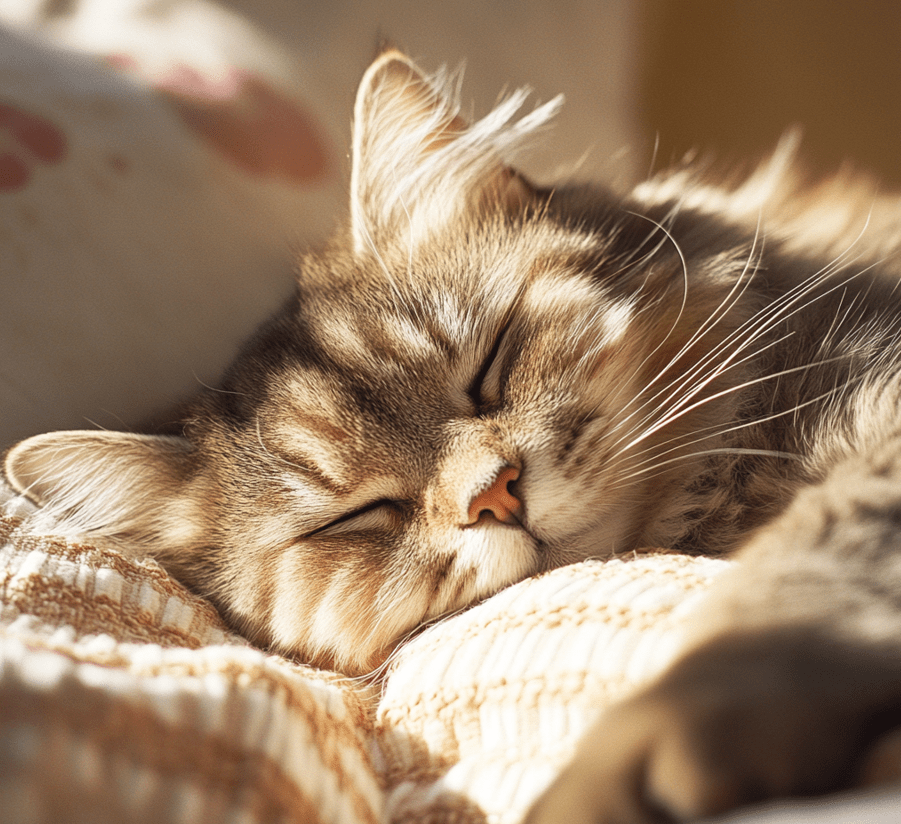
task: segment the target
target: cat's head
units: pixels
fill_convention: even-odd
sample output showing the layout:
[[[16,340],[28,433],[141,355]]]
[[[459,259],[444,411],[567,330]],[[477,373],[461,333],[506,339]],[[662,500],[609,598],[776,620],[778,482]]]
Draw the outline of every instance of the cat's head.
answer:
[[[717,311],[726,279],[696,265],[691,300],[686,302],[685,261],[663,226],[593,189],[536,189],[508,166],[509,158],[554,114],[556,101],[516,120],[523,95],[514,95],[472,126],[458,114],[451,78],[424,78],[404,56],[388,51],[376,61],[363,78],[355,109],[350,219],[329,245],[301,259],[297,296],[250,340],[217,389],[196,399],[179,438],[100,432],[53,433],[29,439],[9,451],[5,471],[13,484],[85,530],[114,537],[156,558],[217,605],[234,625],[254,641],[300,658],[357,673],[371,669],[403,634],[430,618],[455,610],[536,572],[587,557],[631,549],[647,538],[649,515],[673,491],[670,470],[687,432],[706,426],[712,403],[681,411],[671,399],[700,354],[697,329]],[[730,331],[720,327],[703,346],[712,347]]]

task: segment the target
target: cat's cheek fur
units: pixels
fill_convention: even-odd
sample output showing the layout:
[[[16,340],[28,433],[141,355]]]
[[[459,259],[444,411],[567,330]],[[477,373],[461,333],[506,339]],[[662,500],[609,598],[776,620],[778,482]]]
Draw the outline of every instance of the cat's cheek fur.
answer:
[[[235,569],[231,576],[240,579],[253,575],[253,585],[236,590],[233,582],[226,581],[215,598],[232,623],[257,644],[305,662],[357,675],[370,671],[379,652],[408,627],[391,624],[399,617],[396,613],[383,622],[378,610],[380,591],[385,581],[383,571],[356,560],[343,539],[324,540],[304,539],[273,548],[258,555],[252,565],[252,572]],[[367,540],[360,537],[356,548],[365,552]]]
[[[377,607],[384,581],[373,575],[360,575],[356,570],[348,569],[324,576],[318,599],[304,598],[304,589],[297,587],[284,591],[282,599],[276,602],[272,615],[272,635],[277,647],[296,657],[299,651],[306,660],[318,662],[352,674],[361,674],[371,670],[381,651],[407,628],[405,617],[396,612],[383,621]]]
[[[259,588],[246,588],[245,597],[228,587],[222,605],[235,624],[258,643],[303,660],[358,675],[373,671],[385,658],[401,638],[424,622],[468,605],[538,571],[541,561],[534,540],[518,527],[481,522],[465,529],[458,526],[436,534],[434,528],[410,528],[403,539],[395,539],[390,560],[370,565],[352,560],[368,553],[375,557],[388,541],[375,542],[361,534],[328,540],[308,539],[269,554],[267,580],[271,581],[269,594],[260,602]]]

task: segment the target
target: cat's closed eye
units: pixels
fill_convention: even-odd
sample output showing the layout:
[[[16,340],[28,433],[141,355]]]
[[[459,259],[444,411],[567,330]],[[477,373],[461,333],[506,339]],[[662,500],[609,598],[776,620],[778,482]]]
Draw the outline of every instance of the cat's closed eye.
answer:
[[[388,529],[397,527],[399,521],[403,516],[402,503],[389,499],[377,499],[340,516],[306,534],[305,538],[312,538],[318,536],[335,536],[357,532],[368,529],[379,528]]]
[[[512,320],[508,318],[500,328],[497,333],[491,348],[481,364],[478,371],[469,388],[468,393],[479,412],[497,405],[501,400],[501,373],[503,365],[503,355],[508,343],[509,332]]]

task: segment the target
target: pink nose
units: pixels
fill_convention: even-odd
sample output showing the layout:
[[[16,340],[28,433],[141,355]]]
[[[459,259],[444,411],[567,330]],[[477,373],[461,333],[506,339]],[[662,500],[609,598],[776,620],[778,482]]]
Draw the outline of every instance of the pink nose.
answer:
[[[490,513],[497,521],[507,524],[514,524],[518,523],[517,515],[522,513],[522,503],[508,489],[508,485],[519,477],[519,470],[514,467],[506,467],[500,471],[490,486],[474,497],[469,507],[467,525],[476,523],[484,512]]]

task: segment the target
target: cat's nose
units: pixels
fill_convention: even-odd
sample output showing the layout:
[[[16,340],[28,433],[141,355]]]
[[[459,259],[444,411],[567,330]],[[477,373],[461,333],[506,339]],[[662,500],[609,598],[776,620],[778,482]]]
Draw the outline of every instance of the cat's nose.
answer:
[[[474,497],[469,507],[467,526],[476,523],[484,513],[488,513],[501,523],[514,525],[518,523],[523,509],[521,501],[508,489],[508,485],[517,479],[520,473],[518,468],[509,466],[502,469],[490,485]]]

